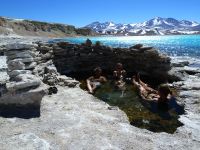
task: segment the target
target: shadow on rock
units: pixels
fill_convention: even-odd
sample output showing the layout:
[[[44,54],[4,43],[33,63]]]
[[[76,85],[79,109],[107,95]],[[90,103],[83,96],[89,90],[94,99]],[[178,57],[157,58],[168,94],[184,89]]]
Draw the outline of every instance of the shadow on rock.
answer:
[[[0,117],[9,118],[15,118],[13,117],[27,119],[40,117],[40,106],[26,105],[26,106],[10,105],[1,105],[0,108]]]

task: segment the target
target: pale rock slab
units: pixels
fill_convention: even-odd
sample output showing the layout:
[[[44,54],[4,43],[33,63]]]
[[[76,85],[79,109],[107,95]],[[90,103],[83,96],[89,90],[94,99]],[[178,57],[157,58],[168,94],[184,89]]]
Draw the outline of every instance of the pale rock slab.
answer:
[[[9,78],[13,78],[21,74],[31,74],[33,73],[29,70],[15,70],[11,71],[8,71],[8,75],[11,77]]]
[[[25,68],[25,64],[20,60],[12,60],[8,62],[8,70],[12,71],[15,70],[24,70]]]
[[[40,85],[41,84],[41,80],[35,76],[30,74],[21,74],[17,76],[16,75],[15,80],[19,82],[17,82],[10,82],[6,84],[8,92],[9,91],[14,91],[21,90],[27,88],[36,87]]]
[[[46,84],[42,84],[37,88],[36,88],[26,91],[27,92],[22,91],[20,92],[10,91],[3,95],[0,99],[0,104],[7,105],[13,104],[18,105],[33,105],[40,106],[40,104],[42,100],[42,99],[48,92],[48,86],[44,85]]]
[[[7,44],[5,47],[6,50],[17,50],[30,49],[34,48],[38,45],[34,44],[30,44],[20,43],[15,43],[13,44]]]

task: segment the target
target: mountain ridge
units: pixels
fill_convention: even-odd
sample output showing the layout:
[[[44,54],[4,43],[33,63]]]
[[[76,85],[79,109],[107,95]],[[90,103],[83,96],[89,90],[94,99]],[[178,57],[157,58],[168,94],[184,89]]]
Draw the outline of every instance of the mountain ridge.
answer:
[[[57,37],[76,36],[81,36],[96,35],[96,33],[89,29],[81,28],[76,28],[75,26],[71,25],[64,24],[58,23],[50,23],[46,22],[38,21],[23,19],[17,19],[5,17],[1,17],[0,15],[0,35],[13,35],[28,36],[32,36],[51,37]]]
[[[200,23],[199,23],[195,21],[182,20],[178,20],[173,18],[169,18],[155,17],[155,18],[145,21],[141,23],[128,23],[130,24],[117,23],[111,22],[113,21],[101,23],[97,21],[85,26],[84,28],[88,28],[100,34],[104,34],[123,35],[162,35],[191,34],[200,34]]]

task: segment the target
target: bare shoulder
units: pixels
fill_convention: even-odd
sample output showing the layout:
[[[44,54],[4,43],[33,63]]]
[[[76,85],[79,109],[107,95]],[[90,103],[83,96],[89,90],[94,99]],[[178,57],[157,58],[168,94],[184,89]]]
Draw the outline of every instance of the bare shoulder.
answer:
[[[101,76],[101,79],[106,79],[106,77],[105,76]]]
[[[93,80],[94,78],[95,77],[91,76],[86,80]]]

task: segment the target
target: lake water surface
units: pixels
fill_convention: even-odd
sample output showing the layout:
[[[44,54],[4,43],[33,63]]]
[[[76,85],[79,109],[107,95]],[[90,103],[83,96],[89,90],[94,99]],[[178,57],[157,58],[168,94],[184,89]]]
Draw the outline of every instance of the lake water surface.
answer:
[[[94,43],[99,40],[102,44],[113,47],[129,47],[140,43],[145,45],[146,46],[152,46],[164,53],[166,53],[171,56],[188,56],[198,58],[200,58],[200,35],[174,35],[172,36],[127,36],[115,37],[111,36],[91,37],[76,37],[70,38],[56,39],[56,41],[67,41],[72,43],[76,43],[81,44],[79,43],[84,43],[87,38],[89,38]]]

